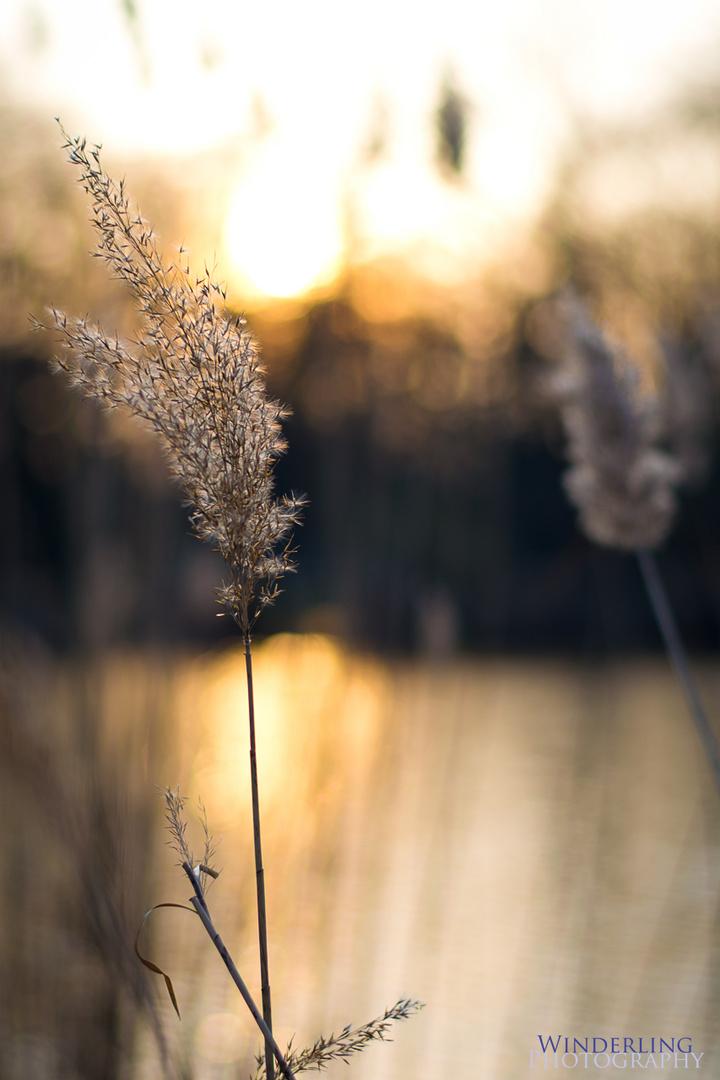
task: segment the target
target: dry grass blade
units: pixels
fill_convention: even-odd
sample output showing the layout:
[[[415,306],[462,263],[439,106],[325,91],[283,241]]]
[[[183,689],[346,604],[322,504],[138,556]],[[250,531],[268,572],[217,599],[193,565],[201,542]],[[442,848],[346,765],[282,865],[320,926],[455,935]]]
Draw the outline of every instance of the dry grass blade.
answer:
[[[181,1019],[178,1002],[171,979],[167,973],[152,961],[142,955],[138,944],[141,932],[149,916],[155,911],[161,908],[177,908],[195,913],[193,908],[189,908],[185,905],[169,902],[164,902],[155,905],[145,913],[138,929],[134,943],[134,950],[141,963],[149,970],[163,977],[172,1004],[179,1019]]]

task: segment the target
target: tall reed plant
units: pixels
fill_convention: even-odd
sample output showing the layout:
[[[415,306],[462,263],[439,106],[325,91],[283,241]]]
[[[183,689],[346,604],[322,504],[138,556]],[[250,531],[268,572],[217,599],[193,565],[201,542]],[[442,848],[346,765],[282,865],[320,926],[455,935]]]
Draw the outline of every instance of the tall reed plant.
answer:
[[[101,166],[100,147],[88,148],[85,138],[70,137],[62,128],[69,160],[79,170],[79,181],[91,198],[91,216],[98,237],[97,254],[130,290],[141,316],[140,334],[132,342],[109,336],[99,327],[51,308],[52,325],[63,346],[55,364],[78,390],[112,408],[127,409],[153,429],[182,488],[195,532],[223,556],[227,576],[217,596],[240,630],[244,644],[249,726],[250,770],[262,1008],[259,1012],[210,918],[203,885],[211,871],[207,857],[196,865],[185,843],[181,796],[166,789],[167,815],[182,865],[193,887],[192,906],[211,937],[262,1032],[265,1041],[264,1072],[268,1080],[274,1079],[276,1060],[285,1077],[292,1078],[292,1069],[274,1041],[268,953],[268,928],[261,832],[252,659],[252,634],[258,615],[279,595],[281,578],[294,568],[291,534],[301,515],[302,498],[274,494],[274,466],[286,448],[280,426],[288,411],[268,395],[258,345],[246,328],[244,319],[228,312],[224,290],[206,272],[194,277],[183,248],[176,263],[164,262],[153,231],[128,200],[123,181],[116,183]],[[405,999],[363,1029],[367,1038],[347,1029],[336,1040],[320,1040],[315,1049],[293,1055],[296,1069],[320,1066],[334,1056],[345,1057],[384,1034],[390,1020],[405,1018],[419,1005]]]
[[[682,689],[719,791],[720,787],[720,744],[704,708],[679,632],[671,604],[660,573],[656,553],[669,534],[677,511],[676,487],[686,478],[681,458],[663,446],[665,408],[659,394],[641,389],[638,370],[592,321],[582,300],[569,290],[558,299],[556,312],[561,330],[558,369],[550,385],[567,433],[567,454],[570,464],[563,481],[569,498],[579,511],[579,524],[589,539],[598,544],[635,554],[642,580],[667,652]]]

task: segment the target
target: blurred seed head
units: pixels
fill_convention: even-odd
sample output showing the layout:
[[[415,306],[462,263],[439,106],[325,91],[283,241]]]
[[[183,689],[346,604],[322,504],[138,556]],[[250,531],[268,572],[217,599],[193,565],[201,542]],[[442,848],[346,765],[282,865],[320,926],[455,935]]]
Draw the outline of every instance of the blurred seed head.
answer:
[[[602,545],[628,550],[658,547],[668,534],[676,511],[675,487],[682,475],[679,460],[658,446],[662,430],[662,409],[658,396],[641,388],[639,375],[618,346],[611,344],[591,321],[582,302],[568,290],[557,300],[556,313],[560,327],[558,369],[551,386],[567,433],[567,453],[571,466],[564,478],[567,493],[579,511],[581,527],[589,538]]]

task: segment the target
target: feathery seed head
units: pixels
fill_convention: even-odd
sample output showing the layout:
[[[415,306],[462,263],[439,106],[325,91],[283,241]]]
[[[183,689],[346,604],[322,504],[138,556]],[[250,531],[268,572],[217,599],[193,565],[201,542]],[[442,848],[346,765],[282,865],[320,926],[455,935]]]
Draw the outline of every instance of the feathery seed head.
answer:
[[[611,345],[589,319],[583,304],[573,295],[566,292],[559,301],[559,313],[564,329],[560,372],[553,385],[568,437],[568,456],[572,466],[565,475],[565,489],[580,513],[581,526],[589,538],[600,544],[628,550],[657,547],[666,537],[676,510],[674,487],[680,478],[679,464],[671,455],[657,448],[661,413],[657,398],[640,392],[638,375],[617,347]]]
[[[288,412],[267,394],[257,343],[243,328],[245,320],[229,316],[224,309],[225,293],[207,272],[193,280],[188,265],[164,264],[153,233],[126,198],[124,181],[114,182],[100,165],[100,146],[88,151],[85,139],[73,138],[64,133],[69,161],[80,169],[80,182],[92,199],[92,221],[100,237],[96,253],[130,289],[142,315],[142,330],[136,342],[108,338],[100,328],[51,309],[52,318],[64,349],[57,362],[80,391],[113,407],[124,407],[148,423],[159,436],[172,470],[185,489],[194,531],[222,554],[230,577],[218,595],[247,636],[260,609],[277,596],[279,578],[293,568],[289,540],[291,529],[298,522],[303,501],[293,497],[274,498],[273,475],[276,459],[286,450],[279,425]]]

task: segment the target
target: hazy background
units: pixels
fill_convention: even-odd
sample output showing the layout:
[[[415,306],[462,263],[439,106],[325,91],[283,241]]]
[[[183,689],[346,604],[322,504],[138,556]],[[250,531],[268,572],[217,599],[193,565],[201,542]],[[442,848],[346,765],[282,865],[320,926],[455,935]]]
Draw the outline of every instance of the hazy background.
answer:
[[[713,712],[720,595],[720,494],[716,463],[720,345],[720,9],[709,1],[660,5],[640,0],[418,4],[188,4],[153,0],[12,2],[0,8],[0,551],[2,859],[0,964],[10,975],[0,999],[0,1074],[5,1077],[247,1076],[255,1040],[203,941],[158,912],[147,947],[163,955],[187,1005],[180,1027],[130,948],[142,912],[159,900],[185,898],[164,842],[155,785],[170,783],[205,801],[221,843],[224,877],[215,889],[224,935],[254,975],[240,657],[212,596],[223,569],[195,538],[150,437],[72,396],[47,366],[54,344],[29,326],[49,303],[129,332],[134,320],[126,295],[90,254],[94,241],[57,124],[102,145],[106,168],[125,180],[169,255],[184,242],[197,268],[210,264],[262,343],[271,390],[294,409],[277,486],[306,492],[310,503],[298,539],[299,572],[261,625],[258,658],[273,960],[280,1033],[304,1041],[376,1015],[404,993],[429,1002],[396,1043],[352,1065],[355,1075],[426,1079],[463,1070],[502,1080],[523,1075],[538,1033],[691,1036],[713,1062],[717,985],[717,798],[666,667],[633,559],[588,544],[562,491],[563,437],[546,389],[556,356],[547,299],[571,280],[652,383],[670,386],[666,440],[693,472],[660,564]]]
[[[84,200],[62,155],[54,114],[72,131],[104,144],[106,165],[127,182],[168,251],[185,242],[197,266],[212,265],[263,344],[271,388],[295,410],[278,483],[307,493],[311,503],[299,541],[302,569],[265,628],[330,630],[357,644],[400,650],[427,649],[428,612],[443,610],[451,648],[548,649],[602,648],[608,624],[626,647],[651,648],[656,642],[628,560],[592,549],[579,537],[561,489],[562,437],[541,388],[554,359],[542,315],[544,298],[570,279],[588,295],[598,318],[661,383],[678,367],[676,425],[698,459],[700,480],[666,554],[667,569],[690,641],[705,648],[718,639],[713,605],[718,583],[713,472],[700,461],[716,435],[719,155],[716,11],[713,4],[526,4],[456,5],[439,12],[390,4],[381,8],[208,5],[201,16],[190,5],[102,4],[10,4],[1,13],[3,161],[0,170],[0,331],[4,356],[2,609],[61,649],[83,640],[208,639],[226,631],[210,599],[219,568],[192,539],[151,445],[126,424],[106,424],[46,374],[52,342],[30,332],[28,316],[51,303],[98,318],[111,330],[133,325],[126,298],[92,259]]]

